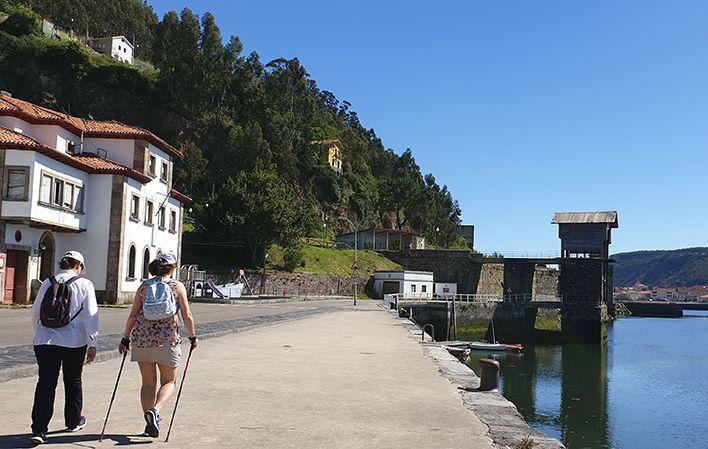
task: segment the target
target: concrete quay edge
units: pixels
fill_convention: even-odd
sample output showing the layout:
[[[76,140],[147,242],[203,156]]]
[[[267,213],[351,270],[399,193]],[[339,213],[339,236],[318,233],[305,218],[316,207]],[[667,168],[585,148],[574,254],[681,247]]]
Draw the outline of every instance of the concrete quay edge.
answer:
[[[475,391],[479,388],[480,380],[473,370],[453,356],[438,343],[429,341],[423,342],[421,329],[408,318],[399,317],[395,311],[389,311],[394,317],[423,348],[424,354],[435,362],[438,367],[441,376],[457,386],[464,405],[480,419],[489,429],[488,434],[495,448],[500,449],[512,449],[524,439],[528,437],[536,443],[535,449],[565,449],[564,445],[558,440],[530,427],[518,411],[515,405],[497,391]]]

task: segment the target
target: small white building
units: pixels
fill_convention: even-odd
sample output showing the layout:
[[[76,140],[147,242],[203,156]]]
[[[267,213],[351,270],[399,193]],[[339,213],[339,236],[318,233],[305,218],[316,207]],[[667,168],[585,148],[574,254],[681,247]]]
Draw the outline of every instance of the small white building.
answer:
[[[434,292],[436,296],[443,297],[454,297],[457,293],[457,283],[435,283],[434,288]]]
[[[380,298],[387,294],[401,293],[419,297],[432,296],[434,292],[433,272],[419,271],[375,271],[374,276],[373,290],[375,297]]]
[[[121,36],[114,36],[92,39],[88,41],[89,46],[97,52],[108,56],[119,61],[131,64],[133,63],[133,59],[134,47],[125,36],[119,35]]]
[[[88,120],[70,116],[17,99],[4,92],[0,96],[0,151],[2,198],[0,205],[0,285],[3,289],[2,303],[25,303],[33,298],[40,281],[56,272],[59,256],[70,249],[83,252],[86,263],[85,276],[93,281],[99,301],[113,303],[131,299],[143,279],[148,277],[147,266],[159,250],[172,251],[180,258],[183,206],[190,199],[172,188],[174,159],[182,157],[182,152],[146,130],[114,121]]]

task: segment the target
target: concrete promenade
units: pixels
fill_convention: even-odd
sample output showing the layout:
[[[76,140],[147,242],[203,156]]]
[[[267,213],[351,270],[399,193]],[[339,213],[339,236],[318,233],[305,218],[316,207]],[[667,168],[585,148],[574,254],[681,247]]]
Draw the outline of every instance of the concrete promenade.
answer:
[[[347,306],[351,302],[339,300],[307,301],[279,304],[254,304],[237,306],[220,304],[192,304],[191,308],[194,315],[198,334],[204,337],[214,337],[272,323],[301,318],[331,311],[340,306]],[[0,335],[0,382],[18,378],[36,375],[36,363],[32,345],[34,331],[31,325],[31,309],[27,308],[18,309],[2,308],[0,312],[0,322],[4,323]],[[115,351],[121,336],[130,308],[126,307],[117,308],[101,307],[99,311],[101,321],[98,354],[99,361],[118,356]]]
[[[196,448],[232,447],[253,448],[413,448],[493,448],[487,428],[464,403],[456,386],[441,376],[438,367],[404,326],[373,302],[363,301],[356,308],[344,304],[323,313],[204,341],[193,356],[170,443],[173,447]],[[127,362],[103,443],[97,442],[120,362],[114,359],[85,368],[85,414],[89,421],[88,427],[78,434],[55,433],[50,435],[51,447],[101,447],[150,443],[156,440],[137,436],[145,427],[138,401],[139,376],[136,364]],[[25,447],[35,378],[25,378],[0,383],[0,447]],[[51,430],[61,430],[63,402],[60,384]],[[163,413],[165,431],[172,411],[171,404]]]

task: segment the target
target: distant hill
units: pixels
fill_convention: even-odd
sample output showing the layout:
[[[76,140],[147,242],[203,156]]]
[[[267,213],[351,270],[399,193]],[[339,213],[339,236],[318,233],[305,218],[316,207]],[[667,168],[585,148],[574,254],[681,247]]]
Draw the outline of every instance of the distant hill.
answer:
[[[708,284],[708,248],[702,247],[675,250],[655,251],[639,251],[616,254],[612,256],[616,262],[614,272],[614,285],[618,287],[631,286],[638,282],[653,287],[659,286],[674,287]]]

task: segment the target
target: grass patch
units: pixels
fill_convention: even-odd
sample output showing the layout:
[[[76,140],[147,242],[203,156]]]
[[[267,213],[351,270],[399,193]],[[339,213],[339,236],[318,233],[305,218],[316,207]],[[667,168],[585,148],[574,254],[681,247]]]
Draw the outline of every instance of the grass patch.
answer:
[[[348,276],[352,275],[352,266],[354,259],[354,250],[340,250],[304,245],[302,263],[294,269],[294,272]],[[358,250],[358,261],[360,277],[363,281],[378,270],[400,270],[401,266],[383,256],[377,252],[369,250]],[[284,256],[285,252],[282,247],[274,246],[269,249],[269,269],[284,270]]]
[[[488,323],[486,324],[457,324],[457,331],[456,335],[458,340],[469,341],[484,341],[485,339],[488,327]]]

